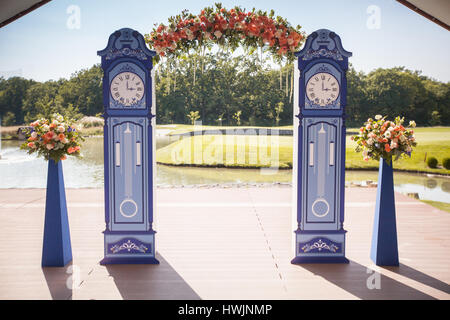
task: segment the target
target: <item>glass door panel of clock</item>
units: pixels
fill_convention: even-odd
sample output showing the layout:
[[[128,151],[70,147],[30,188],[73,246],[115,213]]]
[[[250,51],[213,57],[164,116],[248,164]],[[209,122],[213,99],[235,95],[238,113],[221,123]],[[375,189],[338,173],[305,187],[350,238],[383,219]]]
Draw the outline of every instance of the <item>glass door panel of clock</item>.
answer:
[[[112,71],[109,72],[110,82],[109,86],[110,102],[110,108],[115,109],[141,109],[145,108],[145,98],[146,92],[145,74],[142,69],[131,63],[122,63],[114,67]]]
[[[306,175],[307,188],[306,193],[307,206],[306,217],[306,222],[311,223],[328,223],[336,222],[336,202],[338,198],[338,173],[336,167],[338,161],[336,152],[339,148],[340,134],[340,119],[320,118],[307,123],[305,130],[308,146],[306,149],[307,164]]]
[[[304,96],[306,109],[339,109],[341,106],[341,72],[334,66],[328,63],[317,63],[305,72],[305,94]]]
[[[145,137],[146,119],[124,118],[114,118],[112,127],[113,141],[112,145],[113,165],[111,166],[113,173],[113,204],[114,208],[113,225],[113,230],[127,230],[127,225],[133,225],[133,230],[136,230],[136,224],[144,224],[145,203],[143,202],[145,190],[145,171],[142,165],[144,161],[143,157],[147,152],[142,149],[145,145],[144,141]]]
[[[339,83],[335,77],[331,74],[322,72],[316,74],[309,79],[306,85],[306,90],[307,98],[312,102],[317,105],[324,107],[331,105],[336,101],[339,96],[340,86],[339,88]]]

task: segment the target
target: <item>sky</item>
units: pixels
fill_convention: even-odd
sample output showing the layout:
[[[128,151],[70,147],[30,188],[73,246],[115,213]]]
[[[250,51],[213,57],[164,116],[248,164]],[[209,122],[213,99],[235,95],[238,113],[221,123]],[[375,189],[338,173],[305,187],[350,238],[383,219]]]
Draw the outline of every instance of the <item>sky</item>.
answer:
[[[96,52],[106,47],[109,35],[115,31],[124,27],[129,27],[137,30],[143,34],[149,33],[156,23],[166,23],[168,17],[178,14],[185,9],[197,15],[204,6],[210,6],[219,1],[189,0],[169,0],[165,1],[141,0],[54,0],[40,8],[0,29],[0,77],[19,76],[40,81],[70,77],[75,72],[101,62]],[[340,35],[344,48],[354,53],[350,60],[356,70],[367,73],[379,67],[386,68],[402,66],[412,70],[421,70],[424,75],[445,82],[450,82],[450,32],[393,0],[323,0],[319,1],[303,0],[254,0],[228,1],[222,0],[223,5],[228,9],[237,5],[247,9],[275,10],[275,14],[284,17],[293,25],[300,25],[307,35],[320,28],[330,29]]]

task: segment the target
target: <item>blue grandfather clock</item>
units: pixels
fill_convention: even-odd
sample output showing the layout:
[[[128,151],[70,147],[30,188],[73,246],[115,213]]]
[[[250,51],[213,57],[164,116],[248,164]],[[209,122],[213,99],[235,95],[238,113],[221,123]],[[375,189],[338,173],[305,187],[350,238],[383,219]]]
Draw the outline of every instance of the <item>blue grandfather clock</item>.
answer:
[[[124,28],[111,34],[106,48],[98,52],[104,74],[103,81],[103,96],[105,124],[104,129],[104,149],[105,213],[106,229],[104,233],[104,258],[100,264],[155,264],[159,263],[155,256],[155,232],[152,227],[154,207],[154,144],[155,106],[153,68],[152,59],[155,53],[146,47],[143,36],[135,30]]]
[[[340,37],[330,30],[322,29],[310,34],[303,49],[297,53],[296,70],[296,99],[294,107],[294,125],[297,135],[294,168],[294,207],[297,223],[295,234],[295,257],[292,261],[293,264],[310,263],[349,263],[345,256],[344,204],[345,182],[345,141],[346,137],[345,120],[345,111],[347,90],[346,73],[348,66],[348,59],[352,54],[343,49]]]

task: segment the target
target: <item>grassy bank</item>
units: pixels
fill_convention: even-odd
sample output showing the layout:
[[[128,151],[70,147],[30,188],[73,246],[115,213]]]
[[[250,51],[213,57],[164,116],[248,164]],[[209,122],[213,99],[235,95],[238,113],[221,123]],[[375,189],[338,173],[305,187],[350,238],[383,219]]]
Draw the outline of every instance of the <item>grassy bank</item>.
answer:
[[[283,136],[277,138],[260,136],[234,136],[206,135],[202,136],[186,137],[158,150],[156,157],[157,162],[164,164],[173,165],[216,166],[247,168],[252,167],[264,167],[275,165],[278,159],[280,168],[292,168],[293,137]],[[433,127],[431,128],[415,128],[418,145],[410,158],[403,159],[396,161],[393,167],[397,170],[416,172],[425,172],[441,174],[450,174],[450,170],[441,167],[436,169],[428,168],[425,161],[425,156],[429,157],[433,156],[437,158],[440,166],[444,157],[450,157],[450,127]],[[346,162],[346,167],[352,169],[377,170],[379,164],[375,161],[364,161],[360,153],[354,152],[355,144],[347,135]],[[194,127],[191,126],[173,128],[170,134],[187,132]],[[279,146],[278,152],[276,148],[272,149],[271,145],[278,142]],[[208,128],[219,128],[212,126]]]
[[[177,141],[161,149],[157,150],[156,161],[160,163],[172,165],[182,165],[205,166],[224,167],[255,168],[277,166],[281,168],[292,168],[292,137],[286,136],[281,137],[232,135],[223,136],[219,135],[198,135],[200,136],[187,137]],[[278,148],[272,148],[272,144],[278,145]]]

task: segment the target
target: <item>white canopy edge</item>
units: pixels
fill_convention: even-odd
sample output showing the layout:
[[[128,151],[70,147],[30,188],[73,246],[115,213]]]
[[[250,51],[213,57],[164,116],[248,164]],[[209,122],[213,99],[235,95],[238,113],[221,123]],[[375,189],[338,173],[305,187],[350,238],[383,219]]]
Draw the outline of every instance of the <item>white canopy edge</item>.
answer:
[[[51,1],[52,0],[0,0],[0,28],[1,28],[14,21],[29,13],[43,5]]]

